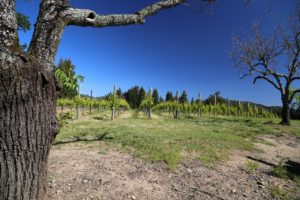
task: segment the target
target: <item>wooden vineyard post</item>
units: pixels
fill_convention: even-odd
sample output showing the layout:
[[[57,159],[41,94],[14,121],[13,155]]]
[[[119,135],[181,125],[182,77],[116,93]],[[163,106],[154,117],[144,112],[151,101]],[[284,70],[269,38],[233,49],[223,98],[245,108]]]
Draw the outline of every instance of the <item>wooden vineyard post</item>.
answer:
[[[216,116],[217,112],[216,114],[217,108],[217,98],[215,93],[214,98],[214,117],[216,117]]]
[[[248,106],[250,106],[248,101],[247,106],[247,117],[250,118],[250,107]]]
[[[227,116],[229,116],[229,107],[230,103],[229,99],[227,99]]]
[[[178,90],[176,92],[176,102],[175,115],[175,119],[179,119],[179,112],[178,108],[179,104],[178,106],[179,101]]]
[[[62,104],[61,107],[61,114],[65,113],[64,112],[64,104]]]
[[[78,120],[80,116],[80,106],[79,106],[77,101],[75,101],[76,103],[75,102],[76,106],[76,119]],[[80,84],[78,84],[78,99],[80,99],[81,98],[80,93]]]
[[[111,120],[114,120],[115,116],[115,105],[112,106],[112,111]],[[116,88],[114,83],[113,96],[116,94]]]
[[[92,111],[93,99],[93,92],[91,89],[90,100],[90,111],[89,109],[90,115]]]
[[[238,106],[238,117],[240,117],[241,111],[240,105],[241,105],[240,101],[239,99]]]
[[[202,113],[201,109],[202,103],[201,99],[201,95],[199,92],[198,97],[198,117],[202,118],[201,117],[201,111]]]
[[[78,97],[80,98],[81,97],[80,94],[80,84],[78,84]]]

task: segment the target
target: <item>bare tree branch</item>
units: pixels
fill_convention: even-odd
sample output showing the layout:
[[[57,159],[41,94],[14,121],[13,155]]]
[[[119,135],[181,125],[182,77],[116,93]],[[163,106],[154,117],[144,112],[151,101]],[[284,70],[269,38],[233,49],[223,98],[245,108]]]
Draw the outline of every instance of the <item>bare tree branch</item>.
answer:
[[[279,89],[282,95],[284,92],[283,88],[282,83],[278,75],[276,74],[278,73],[272,73],[272,75],[275,79],[277,82],[279,86]]]
[[[257,76],[256,78],[255,76],[253,83],[255,84],[258,79],[263,79],[267,81],[274,86],[277,90],[281,91],[281,88],[280,87],[275,84],[277,83],[275,83],[271,80],[268,78],[264,76]]]
[[[63,14],[68,25],[90,26],[97,27],[115,26],[135,24],[142,24],[145,22],[145,18],[149,16],[154,15],[159,11],[177,6],[178,5],[186,2],[186,0],[164,0],[166,1],[161,1],[147,7],[133,14],[122,14],[102,15],[98,15],[93,11],[85,9],[81,9],[69,8],[64,11]]]
[[[294,42],[295,44],[294,45],[296,49],[295,52],[293,48],[292,48],[294,52],[294,54],[290,67],[290,72],[289,77],[292,78],[295,74],[300,65],[299,62],[300,48],[299,41],[298,37],[300,36],[300,32],[296,32],[298,33],[295,33]]]
[[[300,79],[299,75],[298,77],[294,77],[291,79],[292,81],[296,80],[300,80]]]

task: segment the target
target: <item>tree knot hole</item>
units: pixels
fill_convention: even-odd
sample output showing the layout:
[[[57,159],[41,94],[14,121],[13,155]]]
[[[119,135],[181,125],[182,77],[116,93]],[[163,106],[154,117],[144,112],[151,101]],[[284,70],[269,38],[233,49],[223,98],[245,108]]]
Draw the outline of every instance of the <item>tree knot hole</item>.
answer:
[[[95,20],[96,16],[96,13],[92,12],[90,12],[87,17],[88,20],[91,21]]]

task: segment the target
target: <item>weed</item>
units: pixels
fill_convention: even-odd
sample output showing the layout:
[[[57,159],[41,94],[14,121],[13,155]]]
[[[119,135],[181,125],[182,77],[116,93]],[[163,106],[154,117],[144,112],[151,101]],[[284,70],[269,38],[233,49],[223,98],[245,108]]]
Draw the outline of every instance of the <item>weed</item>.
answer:
[[[274,186],[270,188],[271,196],[274,198],[282,200],[287,200],[291,199],[289,195],[289,192],[288,192],[284,190],[278,186]]]
[[[251,173],[255,173],[253,172],[257,171],[258,167],[258,163],[250,160],[247,160],[246,164],[248,172]]]
[[[272,173],[275,176],[279,178],[282,178],[287,179],[288,177],[288,173],[285,167],[285,164],[287,160],[287,158],[282,157],[277,151],[277,158],[279,158],[279,161],[277,165],[273,168]]]

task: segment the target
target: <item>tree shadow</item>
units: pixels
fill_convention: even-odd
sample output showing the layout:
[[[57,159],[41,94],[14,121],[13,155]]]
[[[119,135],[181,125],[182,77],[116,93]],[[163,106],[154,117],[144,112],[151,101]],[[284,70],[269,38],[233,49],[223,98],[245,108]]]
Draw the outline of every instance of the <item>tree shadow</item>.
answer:
[[[276,167],[276,165],[274,164],[261,159],[255,158],[251,156],[247,156],[248,159],[261,163],[272,167]]]
[[[106,132],[104,133],[99,135],[94,138],[86,138],[78,136],[74,136],[75,139],[66,141],[61,141],[53,142],[52,145],[56,145],[65,144],[81,142],[83,141],[88,142],[98,141],[113,140],[114,138],[110,136],[106,136],[110,133]]]
[[[300,177],[300,163],[291,160],[287,160],[282,166],[271,163],[261,159],[256,158],[249,156],[247,156],[248,159],[264,164],[272,167],[273,169],[277,167],[282,167],[285,171],[286,176],[292,180],[295,180],[296,177]],[[268,175],[275,175],[272,172]]]
[[[271,125],[276,124],[272,121],[268,121],[263,123],[263,124],[267,125]]]
[[[105,120],[105,117],[101,116],[97,116],[93,117],[94,120],[98,120],[103,121]]]
[[[288,160],[285,164],[285,168],[289,174],[294,174],[292,175],[300,176],[300,163],[290,160]]]

